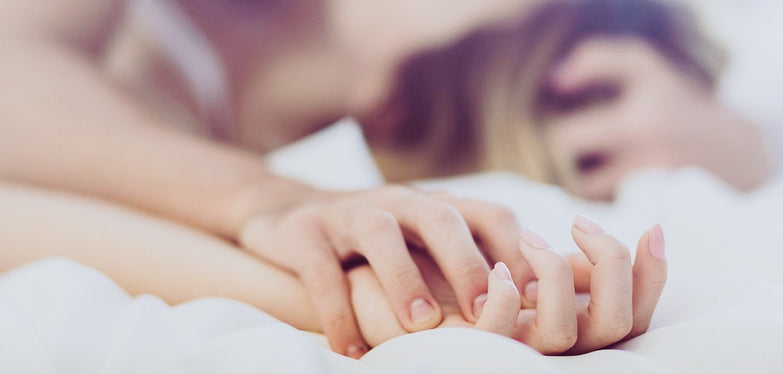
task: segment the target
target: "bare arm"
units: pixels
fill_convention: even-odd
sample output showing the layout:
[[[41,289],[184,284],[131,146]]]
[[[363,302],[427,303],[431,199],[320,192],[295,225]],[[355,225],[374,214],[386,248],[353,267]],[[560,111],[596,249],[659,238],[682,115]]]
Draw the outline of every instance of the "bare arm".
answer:
[[[357,256],[366,257],[378,275],[402,325],[410,332],[435,327],[444,316],[410,255],[406,243],[418,242],[433,256],[455,290],[462,314],[473,323],[486,298],[489,269],[486,258],[511,264],[515,279],[522,284],[532,276],[516,246],[519,228],[511,212],[495,205],[430,195],[397,186],[348,194],[328,194],[269,174],[257,156],[210,141],[178,133],[117,88],[100,72],[99,61],[111,31],[123,14],[120,0],[15,1],[0,0],[0,83],[0,180],[46,186],[111,200],[184,223],[227,238],[277,266],[297,275],[306,289],[319,322],[336,351],[358,357],[366,350],[350,301],[350,291],[341,263]],[[125,252],[72,252],[91,264],[97,261],[119,272],[144,269],[145,246]],[[197,256],[182,246],[179,254],[160,249],[159,259],[173,265],[179,256]],[[273,287],[274,279],[248,276],[248,282]],[[208,258],[199,263],[201,270],[213,265]],[[480,249],[474,235],[483,239]],[[169,278],[149,278],[163,282]]]
[[[192,229],[116,206],[65,194],[10,185],[0,184],[0,272],[42,258],[58,255],[65,256],[102,271],[132,295],[151,293],[175,304],[205,297],[222,297],[240,301],[262,309],[278,319],[304,330],[323,332],[303,286],[293,275],[245,253],[226,243]],[[414,257],[443,308],[445,318],[440,326],[475,327],[519,340],[545,353],[586,352],[638,335],[646,330],[666,278],[662,230],[656,228],[646,233],[640,241],[635,264],[631,265],[627,249],[608,234],[582,232],[577,223],[571,233],[587,256],[572,258],[573,277],[566,260],[549,250],[534,248],[521,241],[520,248],[540,279],[518,291],[505,265],[496,266],[489,277],[487,302],[476,324],[465,321],[450,285],[431,258],[419,252]],[[399,322],[379,280],[369,266],[363,265],[350,270],[351,294],[364,337],[372,347],[407,332]],[[574,303],[574,285],[577,292],[591,292],[591,308]],[[523,297],[532,303],[531,308],[519,310]],[[540,237],[531,243],[545,243]],[[526,231],[525,238],[536,234]]]
[[[5,55],[0,64],[0,100],[4,108],[0,116],[0,178],[55,187],[103,197],[170,217],[225,236],[236,238],[241,227],[245,207],[252,205],[240,198],[264,188],[277,198],[268,201],[281,204],[286,195],[305,187],[290,188],[291,183],[268,175],[257,157],[169,130],[155,116],[125,97],[121,91],[111,86],[99,70],[95,51],[101,49],[98,34],[111,29],[111,22],[117,23],[118,1],[70,0],[70,7],[59,14],[84,14],[94,17],[80,22],[71,19],[58,23],[49,12],[37,9],[53,5],[49,1],[3,2],[0,24],[26,14],[35,14],[39,18],[26,17],[24,25],[9,24],[0,28],[0,41]]]
[[[204,297],[222,297],[240,301],[257,307],[285,322],[304,330],[320,331],[320,327],[304,289],[294,275],[272,266],[234,246],[198,231],[180,225],[109,204],[56,192],[47,191],[0,183],[0,273],[33,261],[53,256],[67,257],[103,272],[133,295],[154,294],[172,305]]]

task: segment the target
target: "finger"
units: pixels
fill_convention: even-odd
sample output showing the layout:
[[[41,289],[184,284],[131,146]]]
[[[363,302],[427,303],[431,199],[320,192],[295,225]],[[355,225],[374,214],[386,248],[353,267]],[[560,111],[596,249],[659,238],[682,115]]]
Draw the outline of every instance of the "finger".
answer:
[[[308,243],[303,240],[298,240],[302,244],[306,245],[311,249],[299,253],[307,253],[307,263],[298,273],[309,295],[324,332],[333,350],[349,357],[358,358],[367,352],[367,347],[360,334],[350,301],[349,288],[343,271],[331,248],[323,248],[325,240],[312,240]]]
[[[549,249],[549,245],[537,234],[527,229],[523,229],[520,244],[521,251],[525,259],[530,265],[538,279],[535,314],[531,319],[520,321],[520,325],[515,337],[543,353],[548,354],[558,354],[566,351],[575,344],[577,336],[577,325],[575,299],[572,274],[567,261],[561,256]]]
[[[566,257],[572,271],[574,278],[574,285],[576,293],[588,293],[590,289],[590,278],[592,274],[593,265],[583,253],[576,253]]]
[[[368,265],[362,265],[348,271],[347,276],[351,286],[351,296],[361,334],[366,342],[372,347],[377,346],[388,340],[408,333],[399,321],[397,316],[382,286],[373,270]]]
[[[395,198],[379,200],[376,205],[393,213],[399,221],[401,226],[423,243],[426,249],[442,271],[455,293],[463,315],[468,322],[475,323],[487,298],[487,277],[489,273],[489,265],[479,250],[464,219],[453,206],[432,199],[422,194],[404,190],[394,192]]]
[[[633,338],[647,331],[656,306],[664,288],[667,276],[667,262],[665,256],[665,241],[663,232],[660,226],[656,225],[642,236],[637,247],[636,261],[633,267],[633,327],[627,338]]]
[[[328,224],[328,228],[331,233],[340,237],[341,244],[354,249],[365,257],[375,272],[400,321],[406,329],[411,332],[433,328],[439,324],[442,318],[441,310],[423,279],[421,273],[411,257],[398,222],[392,214],[361,204],[334,210],[330,222],[338,224]]]
[[[512,335],[521,307],[521,300],[519,292],[513,281],[512,276],[507,266],[502,262],[498,262],[490,273],[488,283],[488,297],[483,309],[482,313],[475,326],[479,329],[509,337]]]
[[[586,309],[579,313],[579,339],[571,351],[578,353],[599,349],[619,341],[629,334],[633,325],[633,309],[632,305],[633,283],[631,256],[627,248],[615,238],[604,231],[598,224],[586,217],[580,215],[575,218],[571,233],[579,247],[594,266],[592,272],[590,284],[590,301]]]
[[[624,86],[644,75],[643,73],[652,62],[657,61],[656,55],[646,44],[633,39],[605,38],[593,38],[578,45],[554,71],[550,80],[552,88],[562,94],[577,93],[599,84],[614,84]]]
[[[518,242],[520,235],[520,226],[514,213],[509,209],[501,205],[480,201],[452,197],[441,193],[437,198],[454,206],[464,218],[476,240],[492,262],[503,262],[509,269],[517,289],[522,289],[535,278],[531,268],[525,261],[518,247]]]

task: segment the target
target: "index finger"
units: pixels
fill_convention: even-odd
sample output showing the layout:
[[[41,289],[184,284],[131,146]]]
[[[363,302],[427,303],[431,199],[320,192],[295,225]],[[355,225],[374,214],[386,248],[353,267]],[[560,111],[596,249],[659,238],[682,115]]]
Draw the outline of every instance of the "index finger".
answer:
[[[408,190],[392,191],[392,196],[386,195],[386,199],[377,199],[375,205],[392,212],[406,232],[406,236],[422,243],[442,271],[455,293],[463,315],[468,322],[475,323],[487,298],[487,279],[490,270],[488,262],[480,252],[464,219],[454,207],[428,197],[424,194]]]
[[[435,198],[449,203],[457,209],[462,215],[479,244],[493,262],[502,262],[508,266],[517,289],[524,289],[529,282],[536,278],[530,266],[525,260],[519,249],[518,244],[521,233],[519,224],[513,212],[502,205],[475,200],[454,197],[446,194],[437,194]]]
[[[575,241],[593,266],[590,283],[590,300],[586,310],[579,315],[579,338],[576,345],[572,348],[575,353],[584,352],[601,348],[620,341],[631,331],[633,323],[633,310],[632,301],[633,285],[631,255],[627,248],[618,240],[604,231],[600,226],[593,221],[581,215],[575,219],[572,232]]]
[[[627,338],[633,338],[647,331],[655,309],[665,286],[667,277],[667,263],[665,255],[665,240],[661,227],[656,225],[642,236],[637,247],[636,260],[633,267],[633,276],[634,280],[633,289],[633,328]]]

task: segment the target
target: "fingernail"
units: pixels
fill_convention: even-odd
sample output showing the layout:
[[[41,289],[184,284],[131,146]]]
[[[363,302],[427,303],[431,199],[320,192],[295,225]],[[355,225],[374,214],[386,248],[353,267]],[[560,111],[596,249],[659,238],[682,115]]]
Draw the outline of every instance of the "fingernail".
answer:
[[[353,345],[348,348],[347,353],[348,357],[350,357],[354,359],[358,359],[362,357],[368,351],[366,346],[364,345]]]
[[[513,282],[512,277],[510,271],[505,263],[501,262],[499,262],[494,266],[495,273],[499,278],[506,281]]]
[[[665,240],[663,231],[660,225],[656,225],[649,231],[649,247],[651,255],[655,258],[661,260],[665,260]]]
[[[536,249],[546,249],[550,248],[549,244],[539,235],[533,231],[526,228],[522,228],[521,233],[523,241],[529,246]]]
[[[485,293],[481,295],[480,295],[474,300],[473,305],[473,311],[474,315],[477,319],[481,314],[483,310],[484,304],[486,303],[487,299],[487,294]]]
[[[425,322],[432,318],[432,317],[435,312],[434,308],[430,302],[423,298],[417,298],[411,303],[410,307],[411,319],[413,323],[420,323]]]
[[[526,300],[532,303],[534,303],[537,301],[537,297],[538,281],[530,281],[525,287],[524,292],[524,296]]]
[[[591,219],[585,216],[580,214],[575,217],[574,222],[574,226],[581,231],[588,234],[600,234],[605,232],[603,228]]]

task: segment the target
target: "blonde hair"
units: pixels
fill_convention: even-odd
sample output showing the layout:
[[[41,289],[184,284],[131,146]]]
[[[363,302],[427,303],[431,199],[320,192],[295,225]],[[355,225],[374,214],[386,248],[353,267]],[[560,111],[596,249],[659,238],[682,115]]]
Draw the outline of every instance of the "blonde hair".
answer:
[[[523,18],[479,30],[453,45],[416,56],[400,67],[397,83],[388,102],[377,111],[362,119],[368,129],[379,128],[394,129],[391,135],[377,136],[370,131],[367,137],[379,165],[389,181],[438,177],[485,170],[504,170],[518,172],[538,181],[562,185],[574,172],[573,161],[565,159],[548,144],[547,130],[538,124],[549,111],[579,104],[554,96],[547,88],[546,79],[552,67],[584,39],[597,36],[629,36],[646,40],[680,70],[711,88],[723,64],[722,55],[699,33],[694,20],[686,10],[655,0],[562,0],[548,2]]]

